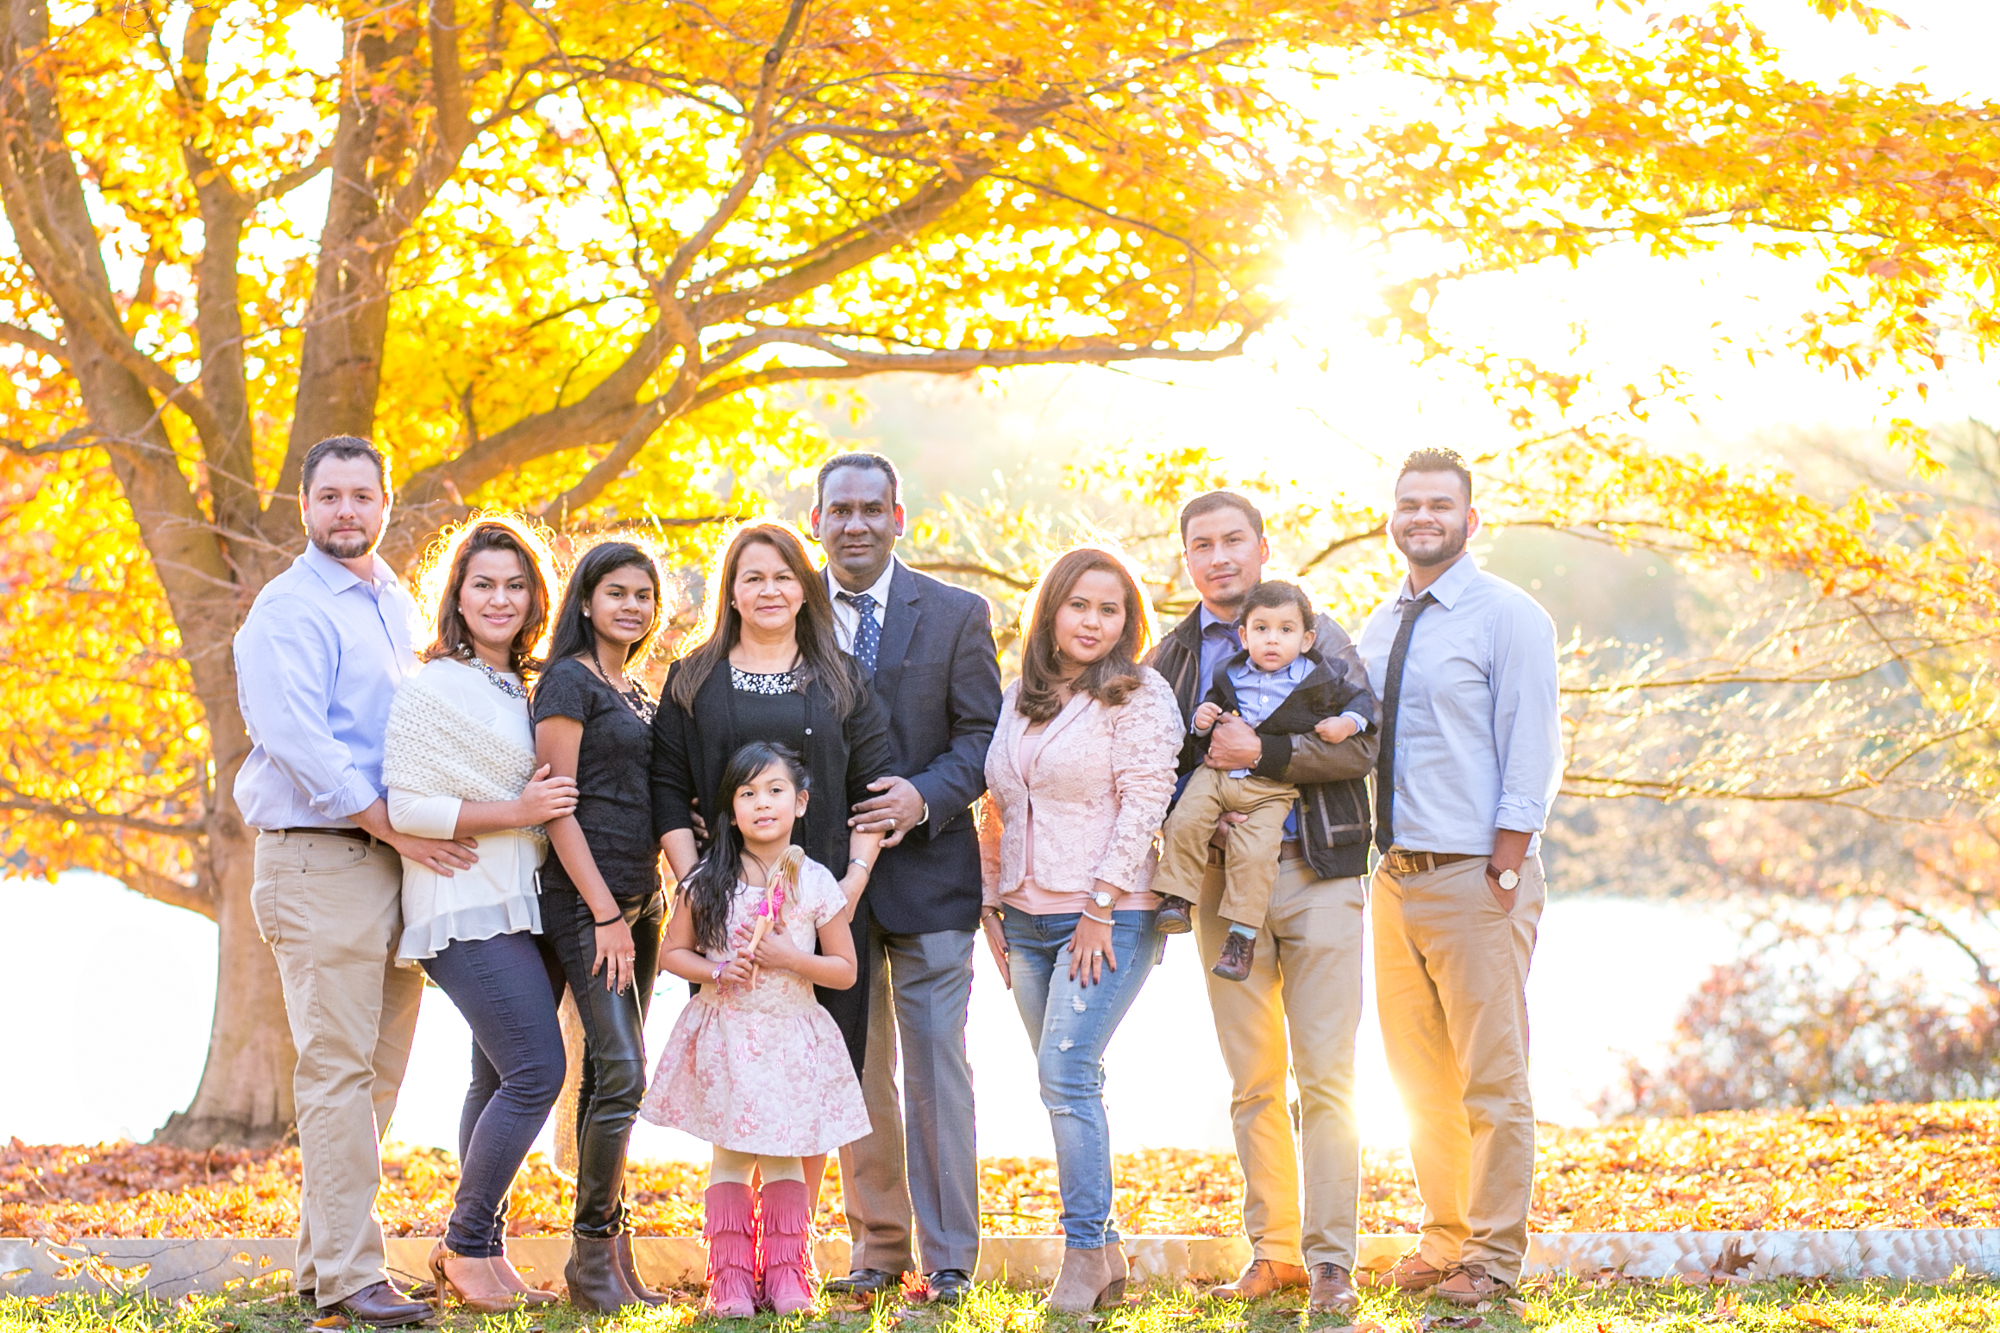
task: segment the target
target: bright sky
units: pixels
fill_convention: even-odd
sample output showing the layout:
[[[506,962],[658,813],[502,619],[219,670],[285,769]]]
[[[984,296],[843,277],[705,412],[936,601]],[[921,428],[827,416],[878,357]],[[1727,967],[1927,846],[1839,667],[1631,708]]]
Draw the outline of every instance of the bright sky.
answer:
[[[1134,366],[1127,371],[1066,374],[1052,397],[1047,376],[999,395],[1048,400],[1019,418],[1027,430],[1109,446],[1121,443],[1205,443],[1244,465],[1321,488],[1374,495],[1384,481],[1380,463],[1421,445],[1444,444],[1469,452],[1503,447],[1512,434],[1470,377],[1447,368],[1411,366],[1404,350],[1383,345],[1361,329],[1383,259],[1333,236],[1299,244],[1290,265],[1292,317],[1237,362],[1199,367]],[[1745,245],[1682,261],[1661,261],[1628,249],[1605,253],[1577,267],[1558,266],[1464,283],[1442,297],[1432,319],[1452,335],[1603,373],[1613,387],[1669,364],[1689,375],[1686,409],[1657,412],[1644,432],[1657,443],[1748,456],[1764,438],[1796,428],[1867,432],[1887,423],[1880,386],[1853,382],[1779,354],[1750,364],[1745,349],[1777,344],[1815,295],[1816,265],[1753,255]],[[1797,0],[1753,0],[1746,8],[1777,42],[1794,73],[1832,81],[1850,73],[1875,82],[1920,81],[1942,95],[2000,97],[2000,75],[1989,57],[2000,45],[2000,7],[1977,0],[1921,0],[1893,6],[1912,26],[1869,35],[1854,21],[1827,22]],[[2000,417],[2000,395],[1990,366],[1958,364],[1933,379],[1930,406],[1904,405],[1931,421]]]

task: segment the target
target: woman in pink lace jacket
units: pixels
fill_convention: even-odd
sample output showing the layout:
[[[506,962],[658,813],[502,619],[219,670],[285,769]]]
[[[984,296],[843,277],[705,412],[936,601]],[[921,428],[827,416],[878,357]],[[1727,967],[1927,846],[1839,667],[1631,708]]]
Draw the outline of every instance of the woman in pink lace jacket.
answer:
[[[1137,581],[1119,556],[1083,546],[1060,556],[1044,575],[1029,609],[1021,678],[1007,689],[985,768],[990,794],[981,836],[986,867],[984,930],[1011,988],[1038,1058],[1042,1098],[1050,1113],[1058,1161],[1066,1250],[1050,1306],[1073,1314],[1121,1299],[1128,1268],[1110,1217],[1113,1197],[1109,1135],[1101,1096],[1104,1050],[1161,953],[1150,883],[1156,858],[1155,839],[1173,791],[1183,723],[1172,691],[1160,674],[1137,664],[1152,639],[1148,611]]]

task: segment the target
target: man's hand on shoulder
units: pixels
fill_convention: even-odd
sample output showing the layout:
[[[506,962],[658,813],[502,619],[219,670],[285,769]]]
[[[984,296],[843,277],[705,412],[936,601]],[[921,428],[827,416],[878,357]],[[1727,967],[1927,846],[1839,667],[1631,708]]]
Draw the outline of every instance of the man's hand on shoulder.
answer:
[[[878,794],[854,805],[849,827],[861,832],[879,832],[884,834],[883,848],[897,846],[907,833],[923,822],[927,814],[924,797],[907,778],[890,776],[871,782],[868,789]]]

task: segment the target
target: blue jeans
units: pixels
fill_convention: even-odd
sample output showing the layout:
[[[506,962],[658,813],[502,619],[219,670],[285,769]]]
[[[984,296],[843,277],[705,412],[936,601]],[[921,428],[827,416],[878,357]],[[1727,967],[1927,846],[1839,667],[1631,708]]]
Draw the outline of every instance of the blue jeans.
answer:
[[[565,1071],[565,1054],[549,977],[534,934],[518,932],[479,940],[455,940],[422,966],[458,1007],[475,1038],[474,1075],[462,1116],[460,1177],[445,1237],[447,1248],[472,1258],[504,1255],[506,1202],[511,1185],[560,1091]]]
[[[1069,978],[1070,938],[1080,918],[1078,914],[1033,915],[1011,908],[1002,910],[1013,994],[1031,1042],[1036,1046],[1041,1096],[1051,1118],[1063,1208],[1062,1223],[1067,1248],[1096,1249],[1120,1239],[1111,1223],[1113,1184],[1108,1124],[1102,1101],[1104,1051],[1160,955],[1161,940],[1151,911],[1113,912],[1112,948],[1118,969],[1105,968],[1101,982],[1085,986],[1082,968],[1076,981]]]

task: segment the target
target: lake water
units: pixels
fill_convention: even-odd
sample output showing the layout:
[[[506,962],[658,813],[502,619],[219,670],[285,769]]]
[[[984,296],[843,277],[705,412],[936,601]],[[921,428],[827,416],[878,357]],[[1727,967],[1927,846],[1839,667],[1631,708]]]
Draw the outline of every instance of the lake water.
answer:
[[[37,1143],[144,1139],[191,1098],[199,1078],[213,1005],[215,927],[199,916],[150,901],[101,876],[68,873],[54,883],[0,880],[0,924],[6,940],[4,1058],[0,1063],[0,1135]],[[1537,1117],[1558,1123],[1591,1124],[1593,1099],[1620,1076],[1625,1054],[1653,1051],[1667,1038],[1680,1007],[1712,965],[1735,957],[1744,924],[1733,911],[1713,905],[1598,898],[1562,900],[1547,909],[1529,986]],[[1192,941],[1175,939],[1108,1051],[1106,1097],[1116,1147],[1229,1148],[1228,1082],[1218,1053]],[[1050,1154],[1052,1141],[1035,1086],[1034,1064],[1012,1002],[982,946],[967,1037],[975,1071],[980,1152],[987,1155]],[[432,987],[425,994],[415,1048],[393,1134],[415,1144],[451,1146],[468,1070],[469,1034],[449,999]],[[1405,1130],[1371,1008],[1363,1019],[1358,1073],[1364,1135],[1372,1144],[1399,1145]],[[633,1143],[637,1156],[707,1159],[707,1144],[641,1123]],[[649,1048],[656,1050],[685,998],[685,987],[668,977],[649,1023]]]

